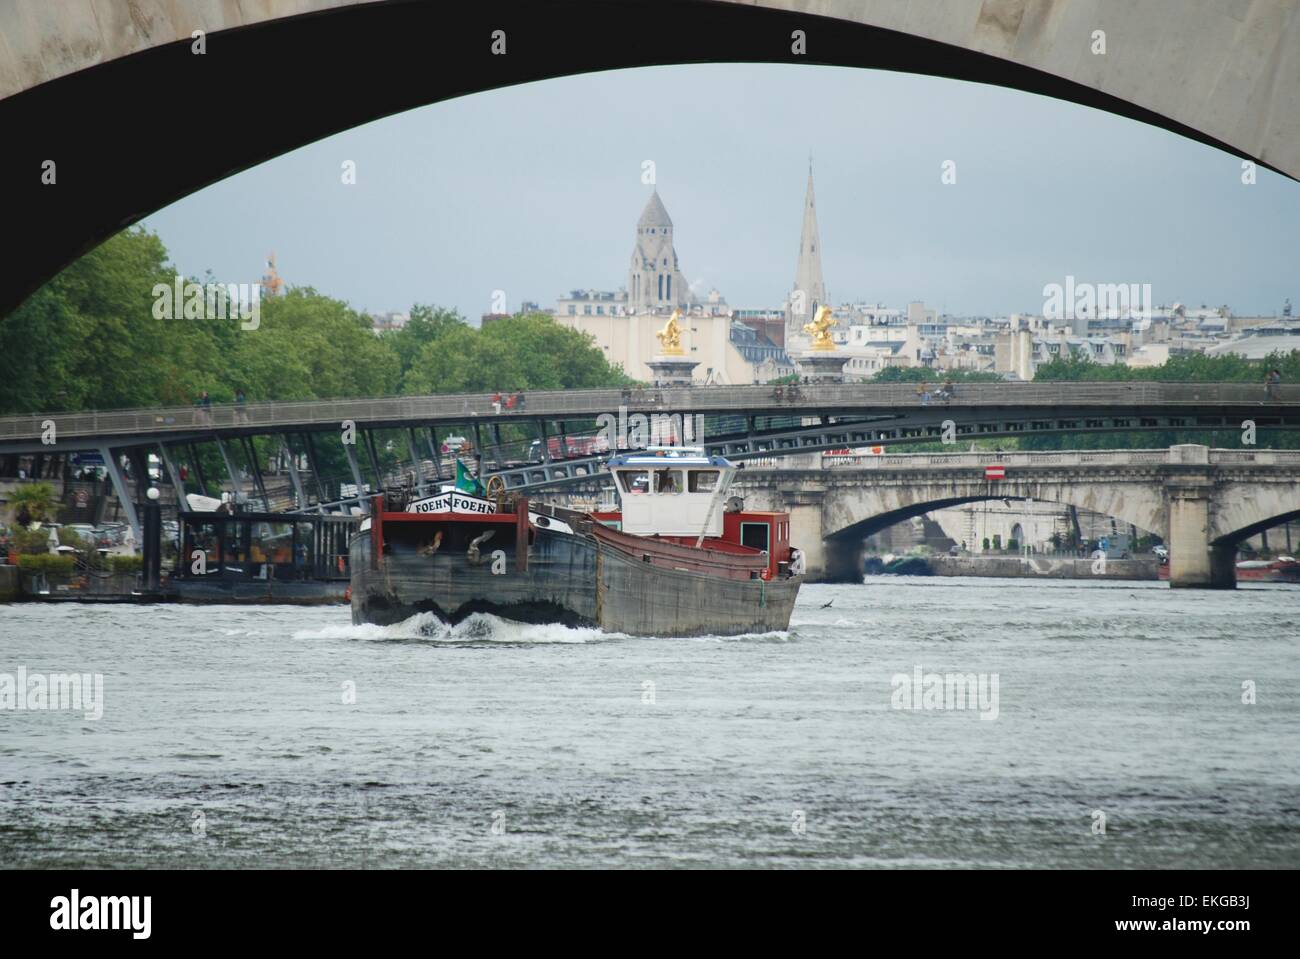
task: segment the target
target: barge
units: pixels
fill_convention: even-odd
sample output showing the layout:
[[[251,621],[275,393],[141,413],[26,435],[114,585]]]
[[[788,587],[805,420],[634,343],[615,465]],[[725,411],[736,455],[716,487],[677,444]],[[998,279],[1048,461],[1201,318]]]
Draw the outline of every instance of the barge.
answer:
[[[350,548],[352,622],[390,625],[427,612],[452,625],[478,612],[520,622],[595,627],[611,632],[655,636],[733,635],[787,630],[802,578],[802,556],[791,544],[788,513],[747,511],[739,499],[726,494],[737,468],[723,458],[688,449],[662,449],[613,457],[608,464],[622,507],[616,510],[581,512],[529,503],[525,497],[493,500],[454,488],[389,510],[379,495]]]

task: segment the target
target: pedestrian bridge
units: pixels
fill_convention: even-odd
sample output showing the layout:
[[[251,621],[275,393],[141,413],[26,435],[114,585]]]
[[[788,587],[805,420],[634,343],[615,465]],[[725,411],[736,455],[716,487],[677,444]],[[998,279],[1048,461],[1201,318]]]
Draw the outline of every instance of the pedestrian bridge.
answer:
[[[1070,505],[1117,518],[1163,537],[1170,552],[1170,584],[1174,587],[1234,587],[1236,544],[1265,529],[1300,516],[1300,451],[1215,449],[1189,444],[1162,450],[1030,453],[979,452],[901,455],[792,457],[780,465],[745,469],[740,475],[739,489],[750,508],[789,510],[793,541],[805,549],[811,576],[854,581],[862,575],[862,540],[887,526],[942,508],[991,499],[1028,499]],[[992,464],[1005,467],[1004,479],[985,479],[985,469]]]
[[[1284,384],[1269,392],[1263,384],[1135,382],[998,382],[956,384],[951,399],[942,401],[920,394],[916,384],[833,384],[794,386],[697,386],[655,389],[602,389],[529,392],[522,408],[495,413],[489,394],[453,394],[355,399],[294,401],[101,411],[35,413],[0,417],[0,456],[142,446],[293,432],[340,434],[347,423],[362,431],[434,426],[489,433],[477,448],[500,451],[503,459],[513,450],[489,434],[494,426],[540,427],[564,422],[589,423],[604,414],[703,416],[741,422],[736,430],[706,435],[710,451],[738,458],[848,446],[940,440],[947,430],[958,439],[1043,433],[1192,429],[1241,429],[1247,420],[1264,430],[1300,428],[1300,385]]]

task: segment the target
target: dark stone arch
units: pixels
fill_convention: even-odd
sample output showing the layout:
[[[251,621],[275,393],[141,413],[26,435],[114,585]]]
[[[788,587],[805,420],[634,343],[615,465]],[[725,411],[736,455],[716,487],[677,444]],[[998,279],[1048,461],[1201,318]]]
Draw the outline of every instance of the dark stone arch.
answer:
[[[55,273],[115,232],[209,184],[323,137],[428,103],[552,77],[648,65],[723,62],[803,63],[871,68],[986,83],[1071,101],[1164,128],[1239,156],[1242,152],[1189,126],[1099,90],[1013,61],[907,33],[810,14],[704,0],[500,0],[491,3],[385,0],[281,18],[207,35],[207,53],[194,56],[189,38],[143,50],[44,82],[0,101],[0,128],[7,134],[0,160],[8,232],[19,237],[0,276],[0,317],[6,314]],[[807,32],[808,56],[791,56],[791,30]],[[57,187],[41,184],[41,163],[57,161]],[[277,90],[292,95],[292,109],[274,109],[268,97]],[[492,33],[507,31],[508,55],[492,54]]]

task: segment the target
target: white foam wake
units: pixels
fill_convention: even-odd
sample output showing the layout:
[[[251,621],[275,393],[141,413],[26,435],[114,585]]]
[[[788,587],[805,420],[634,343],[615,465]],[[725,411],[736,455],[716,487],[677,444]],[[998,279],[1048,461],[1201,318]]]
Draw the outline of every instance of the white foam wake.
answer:
[[[319,629],[295,631],[294,639],[341,639],[371,641],[422,641],[440,643],[483,643],[530,644],[561,643],[578,644],[623,638],[623,634],[605,632],[595,628],[572,628],[557,624],[522,624],[488,614],[474,614],[455,626],[442,623],[433,613],[420,613],[400,623],[384,626],[372,624],[326,626]]]

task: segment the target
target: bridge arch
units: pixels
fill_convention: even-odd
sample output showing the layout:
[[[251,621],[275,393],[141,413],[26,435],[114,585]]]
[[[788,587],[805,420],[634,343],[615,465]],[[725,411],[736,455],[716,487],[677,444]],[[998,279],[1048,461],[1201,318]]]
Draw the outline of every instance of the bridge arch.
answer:
[[[1122,482],[1116,477],[1117,482],[1109,483],[1091,479],[1075,483],[1032,479],[1010,479],[994,483],[973,479],[968,482],[931,483],[927,482],[855,487],[838,485],[827,491],[824,533],[826,540],[863,538],[898,522],[936,510],[972,502],[1031,499],[1038,502],[1052,502],[1110,516],[1162,536],[1167,533],[1167,518],[1159,489],[1132,479]]]
[[[474,92],[564,75],[666,63],[740,61],[869,67],[983,82],[1071,101],[1158,126],[1252,159],[1292,177],[1300,174],[1300,134],[1290,118],[1300,113],[1300,15],[1295,5],[1263,2],[1185,9],[1181,0],[1117,6],[1104,0],[1001,0],[953,5],[967,17],[934,5],[899,4],[893,0],[823,0],[808,14],[805,0],[679,0],[668,9],[660,0],[496,0],[492,5],[453,0],[266,0],[258,4],[214,4],[207,0],[143,0],[125,5],[14,0],[0,11],[0,127],[9,135],[0,162],[9,231],[22,237],[0,278],[0,315],[4,315],[58,270],[124,226],[204,186],[312,141],[394,113]],[[1087,52],[1098,24],[1110,29],[1111,45],[1103,57]],[[292,111],[265,106],[270,90],[294,91]],[[58,165],[57,190],[41,182],[42,164],[54,157]],[[796,29],[806,33],[807,54],[793,57],[790,38]],[[450,65],[438,58],[449,47],[473,59]],[[506,55],[492,48],[493,32],[506,28]],[[193,53],[193,30],[207,30],[203,55]],[[1199,38],[1195,73],[1189,78],[1186,51]]]
[[[874,512],[844,526],[825,530],[823,542],[825,577],[833,581],[855,581],[861,574],[864,541],[872,535],[899,523],[940,509],[980,502],[1029,499],[1083,509],[1107,515],[1164,537],[1167,526],[1164,504],[1147,502],[1147,497],[1126,504],[1120,497],[1107,499],[1111,507],[1101,506],[1094,492],[1071,484],[1036,484],[998,484],[999,489],[936,499],[924,498],[880,512]],[[827,504],[827,515],[837,515],[841,505],[832,501]]]

